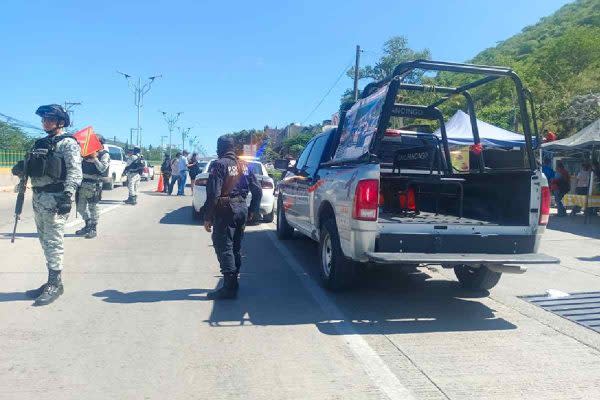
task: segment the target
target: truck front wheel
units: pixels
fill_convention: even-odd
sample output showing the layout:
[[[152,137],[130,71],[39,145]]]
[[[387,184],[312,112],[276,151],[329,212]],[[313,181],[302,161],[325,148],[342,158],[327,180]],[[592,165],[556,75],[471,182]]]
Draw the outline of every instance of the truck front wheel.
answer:
[[[342,251],[336,224],[334,219],[330,218],[322,223],[320,234],[319,249],[321,265],[320,271],[321,281],[324,287],[331,290],[340,290],[352,287],[356,283],[358,272],[358,264],[352,260],[345,257]]]
[[[479,268],[475,268],[465,265],[458,265],[454,266],[454,272],[461,285],[466,289],[473,290],[488,290],[494,287],[500,279],[502,273],[493,271],[482,264]]]

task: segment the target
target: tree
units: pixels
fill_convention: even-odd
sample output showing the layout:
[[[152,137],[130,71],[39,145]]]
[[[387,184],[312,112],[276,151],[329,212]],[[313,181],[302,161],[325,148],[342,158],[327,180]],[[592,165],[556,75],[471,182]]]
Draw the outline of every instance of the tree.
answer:
[[[0,148],[4,150],[10,150],[21,151],[28,150],[32,145],[34,139],[30,137],[24,132],[20,129],[12,126],[0,121]]]

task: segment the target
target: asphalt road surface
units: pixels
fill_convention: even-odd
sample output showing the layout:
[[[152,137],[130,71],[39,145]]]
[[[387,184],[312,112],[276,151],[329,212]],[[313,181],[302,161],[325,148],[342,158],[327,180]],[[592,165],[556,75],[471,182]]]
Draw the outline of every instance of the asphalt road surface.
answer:
[[[97,239],[89,240],[72,235],[82,225],[72,214],[67,231],[64,278],[65,294],[49,307],[35,307],[22,293],[45,282],[46,270],[33,223],[29,196],[15,245],[9,243],[15,195],[0,192],[0,399],[506,399],[600,399],[600,334],[531,305],[517,296],[543,294],[549,289],[573,292],[600,290],[600,225],[584,226],[570,220],[556,220],[545,236],[541,251],[562,258],[562,265],[533,267],[524,275],[506,275],[489,295],[475,295],[460,289],[451,272],[434,267],[409,273],[381,267],[367,272],[359,289],[334,295],[317,286],[317,245],[304,237],[279,243],[270,224],[248,227],[244,245],[244,262],[238,301],[208,302],[204,294],[220,283],[218,264],[208,235],[191,217],[191,197],[169,197],[152,192],[155,182],[143,183],[138,206],[132,207],[119,202],[127,197],[125,188],[105,191]]]

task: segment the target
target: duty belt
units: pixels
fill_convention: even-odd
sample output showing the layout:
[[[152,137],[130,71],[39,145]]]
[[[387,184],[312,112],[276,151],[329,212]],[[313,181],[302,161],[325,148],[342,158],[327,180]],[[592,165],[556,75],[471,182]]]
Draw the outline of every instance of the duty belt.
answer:
[[[64,191],[64,184],[62,183],[54,183],[56,184],[51,184],[43,186],[38,187],[34,187],[32,188],[34,192],[34,193],[38,193],[42,192],[47,193],[59,193]]]
[[[83,178],[82,181],[82,182],[91,183],[96,183],[100,182],[100,179],[87,178]]]

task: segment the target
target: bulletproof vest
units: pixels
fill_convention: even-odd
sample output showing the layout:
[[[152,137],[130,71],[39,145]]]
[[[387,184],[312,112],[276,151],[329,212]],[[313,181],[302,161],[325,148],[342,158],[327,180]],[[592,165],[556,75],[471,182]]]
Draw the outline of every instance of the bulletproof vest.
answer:
[[[247,175],[249,173],[247,164],[245,162],[237,160],[225,159],[228,163],[225,163],[227,175],[222,186],[221,197],[236,197],[240,196],[245,198],[249,191],[249,187]]]
[[[140,157],[142,156],[138,156],[137,160],[133,161],[129,168],[129,172],[142,173],[144,168],[144,160]]]
[[[44,138],[36,140],[32,149],[28,154],[26,159],[28,176],[36,178],[47,177],[56,180],[65,180],[66,176],[66,165],[64,159],[56,155],[55,152],[57,145],[61,140],[69,138],[74,139],[71,135],[59,135],[57,136],[48,136]]]
[[[101,177],[107,177],[109,172],[109,171],[108,167],[104,172],[100,172],[95,164],[96,163],[87,162],[83,161],[85,162],[82,162],[82,170],[83,174],[88,175],[95,175]],[[104,154],[107,154],[107,151],[103,150],[100,150],[97,155],[98,159],[102,158]]]

